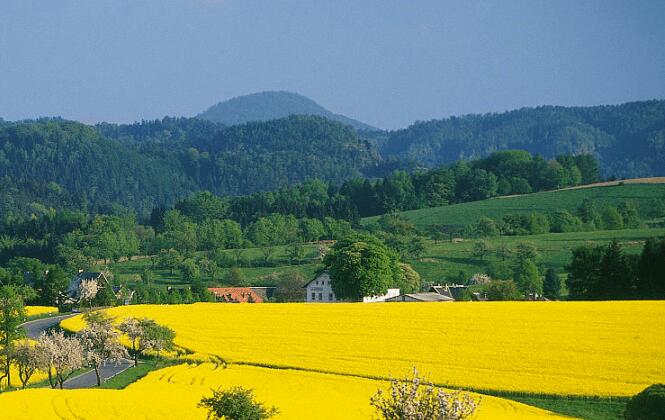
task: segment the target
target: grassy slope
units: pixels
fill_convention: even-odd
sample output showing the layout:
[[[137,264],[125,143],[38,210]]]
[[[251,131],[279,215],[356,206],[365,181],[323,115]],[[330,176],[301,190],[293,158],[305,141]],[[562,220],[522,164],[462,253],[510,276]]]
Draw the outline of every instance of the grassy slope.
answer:
[[[650,237],[663,236],[665,232],[664,227],[655,229],[640,229],[566,233],[551,233],[539,235],[498,237],[485,239],[492,249],[496,249],[502,244],[513,250],[519,243],[529,243],[539,250],[543,263],[548,267],[556,268],[561,272],[569,262],[572,249],[586,243],[605,244],[614,239],[618,240],[627,252],[640,253],[644,240]],[[460,242],[440,242],[436,244],[431,243],[424,257],[418,261],[409,261],[425,281],[439,282],[448,277],[456,276],[461,269],[469,274],[485,271],[489,262],[501,260],[494,254],[490,255],[481,260],[471,254],[475,240],[467,240]]]
[[[549,213],[555,210],[564,209],[575,210],[585,198],[591,198],[597,206],[602,206],[607,204],[616,205],[624,200],[633,201],[641,211],[648,205],[651,199],[665,199],[665,184],[654,184],[629,184],[613,186],[573,189],[535,193],[526,195],[491,199],[487,200],[401,212],[400,214],[406,217],[419,227],[423,227],[433,224],[440,224],[461,226],[475,222],[479,217],[484,216],[499,219],[508,213],[529,213],[534,212]],[[362,224],[368,224],[374,221],[379,217],[370,217],[362,220]]]

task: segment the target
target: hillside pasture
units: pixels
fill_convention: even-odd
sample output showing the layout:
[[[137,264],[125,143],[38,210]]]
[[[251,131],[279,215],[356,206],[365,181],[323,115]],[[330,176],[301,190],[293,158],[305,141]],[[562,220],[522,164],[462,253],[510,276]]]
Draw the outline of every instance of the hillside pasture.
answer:
[[[476,240],[446,241],[435,243],[430,242],[423,258],[408,261],[420,275],[425,282],[444,283],[449,279],[455,278],[461,270],[469,275],[487,272],[489,263],[502,261],[502,257],[495,253],[500,247],[504,247],[513,252],[520,243],[530,244],[539,252],[542,264],[549,268],[554,268],[562,272],[570,261],[573,249],[584,244],[604,245],[616,239],[628,253],[640,253],[645,240],[652,237],[661,237],[665,235],[665,228],[655,228],[653,229],[637,229],[606,231],[560,233],[550,233],[539,235],[493,237],[484,239],[489,246],[491,254],[481,259],[473,255],[473,247]],[[509,254],[505,257],[509,262],[512,254]]]
[[[621,184],[578,189],[569,189],[536,193],[517,196],[501,197],[479,201],[400,212],[399,214],[405,217],[418,227],[423,228],[429,225],[438,224],[453,226],[463,226],[476,222],[481,216],[499,219],[508,214],[526,214],[537,212],[545,214],[564,209],[574,211],[585,198],[592,199],[595,205],[601,207],[607,205],[617,206],[621,201],[633,201],[641,213],[645,212],[650,204],[655,199],[665,199],[665,183],[626,183]],[[378,216],[362,219],[362,224],[366,225],[378,221]]]

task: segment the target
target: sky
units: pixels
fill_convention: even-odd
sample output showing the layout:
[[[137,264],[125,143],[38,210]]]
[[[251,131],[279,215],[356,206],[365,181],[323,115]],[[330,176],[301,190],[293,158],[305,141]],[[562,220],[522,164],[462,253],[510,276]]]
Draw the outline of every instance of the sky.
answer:
[[[469,113],[499,112],[527,106],[612,104],[665,97],[665,0],[609,1],[527,0],[523,1],[337,0],[56,0],[0,0],[0,117],[7,121],[53,115],[85,122],[128,122],[172,116],[193,116],[220,101],[241,95],[268,90],[288,90],[308,96],[328,109],[385,129],[405,127],[413,122]]]

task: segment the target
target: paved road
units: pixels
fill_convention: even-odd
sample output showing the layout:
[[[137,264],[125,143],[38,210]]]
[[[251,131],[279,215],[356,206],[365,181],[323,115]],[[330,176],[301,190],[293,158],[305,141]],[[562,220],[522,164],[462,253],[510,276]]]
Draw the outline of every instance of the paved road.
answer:
[[[71,378],[64,382],[63,388],[67,389],[75,389],[95,387],[97,385],[96,376],[93,370]],[[132,366],[134,362],[123,358],[118,364],[112,361],[106,361],[100,370],[101,377],[107,380],[122,372]]]
[[[45,318],[27,322],[22,325],[25,330],[28,337],[32,339],[37,339],[44,331],[57,325],[61,321],[65,319],[77,315],[75,314],[64,315]],[[64,388],[70,389],[87,388],[93,387],[97,385],[95,371],[89,371],[65,381]],[[107,361],[100,371],[101,377],[105,380],[109,379],[122,372],[133,365],[132,361],[123,358],[118,364],[112,361]]]
[[[39,338],[40,334],[50,328],[56,326],[59,322],[77,314],[67,314],[69,315],[64,315],[45,318],[27,322],[22,325],[26,332],[27,337],[34,339]]]

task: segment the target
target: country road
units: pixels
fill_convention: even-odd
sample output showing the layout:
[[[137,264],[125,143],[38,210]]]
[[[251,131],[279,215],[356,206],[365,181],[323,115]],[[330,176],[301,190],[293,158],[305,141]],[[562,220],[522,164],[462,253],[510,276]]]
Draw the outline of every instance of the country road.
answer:
[[[27,322],[22,325],[26,332],[27,337],[34,339],[39,338],[40,334],[48,329],[56,326],[63,320],[76,315],[76,314],[63,315],[45,318]],[[89,371],[69,379],[64,384],[64,388],[68,389],[91,388],[97,385],[95,371]],[[118,364],[112,361],[108,361],[102,367],[100,371],[101,377],[105,380],[109,379],[124,371],[133,365],[132,361],[123,358]]]

